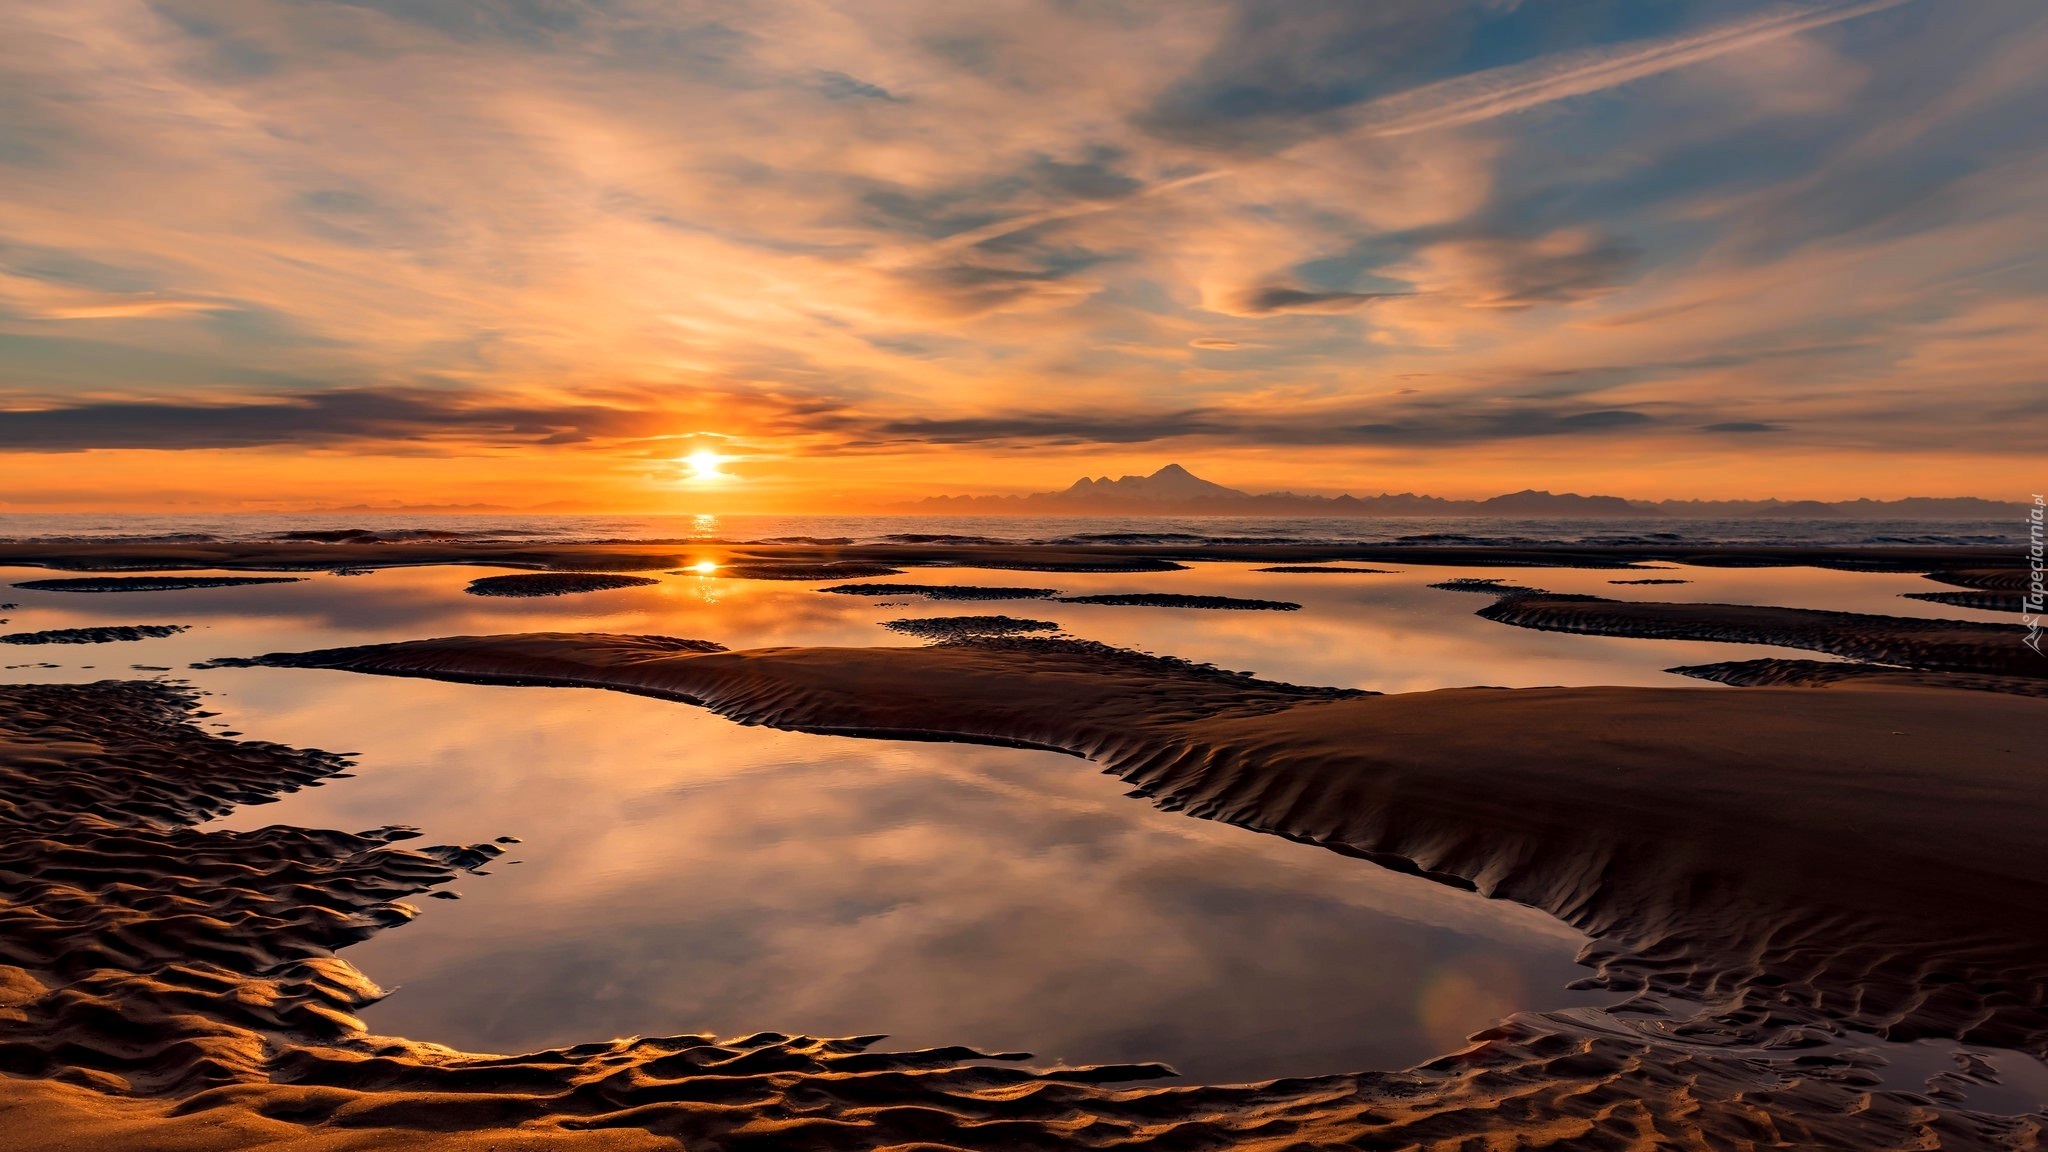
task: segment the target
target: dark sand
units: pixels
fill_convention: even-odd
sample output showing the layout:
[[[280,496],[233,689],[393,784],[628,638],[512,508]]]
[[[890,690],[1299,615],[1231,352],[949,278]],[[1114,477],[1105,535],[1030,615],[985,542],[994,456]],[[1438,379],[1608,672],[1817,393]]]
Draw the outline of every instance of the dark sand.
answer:
[[[1060,625],[1055,622],[996,615],[971,615],[965,616],[898,619],[884,622],[882,626],[892,631],[936,641],[956,641],[970,638],[1059,631]]]
[[[464,591],[470,595],[504,597],[548,597],[653,585],[660,582],[653,578],[619,574],[568,572],[543,572],[483,577],[470,581]]]
[[[768,580],[826,580],[895,575],[901,570],[882,563],[856,562],[828,562],[822,563],[794,560],[787,562],[770,561],[734,562],[721,565],[709,574],[726,578]],[[693,569],[680,569],[670,574],[692,574]]]
[[[1954,586],[1985,591],[2006,592],[2023,592],[2027,590],[2030,577],[2030,570],[2015,554],[2004,558],[2004,566],[1994,567],[1946,569],[1926,573],[1929,579]]]
[[[1616,585],[1680,585],[1692,582],[1686,579],[1670,578],[1643,578],[1639,579],[1615,579],[1607,582]]]
[[[1430,588],[1439,590],[1477,593],[1496,596],[1540,596],[1555,595],[1537,587],[1505,583],[1501,578],[1489,577],[1467,577],[1429,584]],[[1606,602],[1603,598],[1587,596],[1573,596],[1572,599]]]
[[[1302,605],[1293,602],[1211,595],[1137,593],[1133,594],[1102,594],[1054,598],[1061,603],[1216,610],[1265,611],[1298,611]]]
[[[1293,574],[1331,574],[1335,575],[1354,574],[1389,574],[1392,570],[1352,566],[1306,565],[1283,565],[1259,568],[1255,570],[1264,573]]]
[[[189,630],[188,625],[130,625],[126,626],[98,626],[0,634],[0,643],[19,645],[71,644],[90,644],[138,640],[170,636]]]
[[[878,597],[919,597],[940,601],[993,601],[1049,598],[1057,595],[1057,589],[1022,587],[988,587],[908,584],[862,583],[822,588],[817,591],[836,594]]]
[[[1603,635],[1763,644],[1807,649],[1864,661],[1904,665],[1920,669],[2048,678],[2048,663],[2020,643],[2025,630],[2011,625],[1761,606],[1610,601],[1543,595],[1506,597],[1479,611],[1482,617],[1522,627]]]
[[[2026,610],[2026,594],[2021,591],[1958,591],[1954,592],[1922,592],[1901,594],[1907,598],[1957,607],[1989,611],[2020,613]]]
[[[1463,579],[1430,585],[1439,589],[1493,594],[1497,599],[1477,614],[1488,619],[1525,628],[1609,636],[1757,644],[1809,649],[1861,661],[1904,666],[1922,670],[2048,679],[2048,663],[2022,643],[2026,630],[2015,625],[1750,605],[1616,601],[1594,596],[1560,594],[1488,579]]]
[[[14,587],[33,590],[87,593],[148,592],[247,586],[299,582],[301,577],[245,577],[211,576],[199,577],[133,576],[42,579],[15,583]]]
[[[1779,659],[1760,659],[1670,668],[1670,672],[1736,686],[1792,686],[1821,687],[1849,683],[1871,686],[1929,687],[2001,692],[2035,696],[2048,696],[2048,678],[1917,671],[1887,665]]]

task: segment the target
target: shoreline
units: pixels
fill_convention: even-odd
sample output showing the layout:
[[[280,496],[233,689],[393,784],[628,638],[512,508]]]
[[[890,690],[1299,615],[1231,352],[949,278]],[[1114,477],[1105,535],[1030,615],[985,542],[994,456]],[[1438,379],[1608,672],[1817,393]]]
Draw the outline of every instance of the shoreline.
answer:
[[[882,568],[944,567],[1026,571],[1163,571],[1162,565],[1208,562],[1287,563],[1379,562],[1427,565],[1629,569],[1646,561],[1732,567],[1814,567],[1945,576],[1981,582],[2011,571],[2025,572],[2026,557],[2020,548],[1970,546],[1567,545],[1343,545],[1319,544],[1199,545],[984,545],[980,544],[770,545],[720,543],[551,545],[432,543],[189,543],[0,544],[0,565],[82,572],[205,570],[294,572],[430,565],[468,565],[542,571],[639,572],[682,568],[705,561],[740,570],[845,572],[847,579],[886,575]]]
[[[503,684],[606,688],[697,704],[742,723],[833,734],[922,736],[1053,748],[1096,761],[1166,809],[1326,845],[1542,909],[1602,941],[1610,977],[1641,981],[1678,971],[1704,995],[1744,968],[1765,1000],[1853,1002],[1863,1026],[1908,1036],[1956,1034],[2048,1055],[2048,1009],[1975,1000],[1957,990],[2031,964],[2048,985],[2048,941],[1944,957],[1966,975],[1943,998],[1869,971],[1893,968],[1947,924],[1957,939],[2011,907],[2048,908],[2048,867],[2030,846],[2048,811],[2018,737],[2048,727],[2048,703],[2037,697],[1842,678],[1823,687],[1458,689],[1384,695],[1286,685],[1078,642],[1011,638],[914,648],[686,650],[667,638],[546,633],[440,639],[261,657],[249,663]],[[1825,955],[1810,941],[1784,966],[1758,958],[1792,923],[1845,920],[1894,943]],[[1700,910],[1683,907],[1671,893],[1718,891]],[[1967,790],[1943,765],[1964,758],[1976,774]],[[1918,811],[1912,797],[1943,795],[1941,812]],[[1744,858],[1715,853],[1739,829]]]
[[[2048,1051],[2044,943],[1986,930],[2048,902],[2032,839],[2044,806],[2026,771],[2005,763],[1931,819],[1923,806],[1929,757],[1892,741],[1883,725],[1912,723],[1925,741],[1984,762],[2002,731],[2038,729],[2048,701],[1942,689],[1457,689],[1383,696],[1289,685],[1081,642],[1006,641],[921,648],[720,650],[708,641],[558,634],[428,641],[266,658],[265,663],[505,683],[572,683],[696,701],[742,722],[879,737],[1032,741],[1097,759],[1161,807],[1265,831],[1543,908],[1589,933],[1589,980],[1630,996],[1612,1009],[1515,1014],[1454,1053],[1412,1068],[1233,1085],[1143,1086],[1158,1066],[1030,1070],[966,1048],[876,1052],[873,1037],[651,1037],[499,1057],[367,1034],[348,1009],[379,994],[345,959],[288,955],[310,929],[330,950],[413,914],[397,901],[491,858],[495,845],[394,849],[406,831],[197,833],[198,817],[339,770],[341,758],[207,736],[191,726],[190,698],[155,684],[47,685],[0,689],[0,763],[37,763],[36,779],[0,771],[0,810],[22,817],[22,787],[73,779],[27,815],[38,836],[14,854],[70,859],[61,894],[19,890],[20,865],[0,871],[18,915],[67,914],[41,959],[7,955],[0,1053],[11,1053],[0,1116],[24,1149],[107,1149],[648,1147],[879,1148],[1157,1147],[1199,1130],[1204,1145],[1255,1148],[1516,1138],[1565,1148],[1643,1135],[1700,1148],[1744,1141],[1759,1122],[1802,1146],[1895,1145],[1938,1132],[1942,1147],[2003,1148],[2042,1119],[1976,1114],[1921,1093],[1874,1090],[1854,1036],[1948,1037],[2040,1055]],[[203,891],[219,911],[197,926],[239,946],[199,952],[175,930],[140,958],[107,946],[126,937],[90,878],[116,868]],[[207,870],[244,859],[255,841],[291,863],[222,885]],[[151,800],[143,811],[95,787],[111,762]],[[37,1073],[19,1066],[23,1026],[51,1062]],[[119,1004],[125,1040],[107,1034],[94,1004]],[[1755,763],[1758,741],[1807,771]],[[154,697],[150,708],[108,709],[130,693]],[[1852,748],[1833,738],[1847,722],[1866,734]],[[89,971],[64,975],[70,955],[91,955]],[[343,917],[306,914],[337,900]],[[1845,796],[1858,831],[1843,836]]]
[[[1294,685],[1084,641],[1009,637],[914,647],[726,649],[709,640],[575,633],[453,637],[209,662],[631,692],[707,708],[738,722],[842,736],[988,743],[1059,751],[1090,761],[1160,808],[1280,836],[1544,911],[1589,935],[1586,982],[1627,996],[1614,1008],[1518,1014],[1419,1067],[1231,1085],[1157,1085],[1160,1066],[1042,1069],[964,1047],[890,1053],[870,1037],[637,1038],[503,1057],[367,1033],[352,1011],[381,993],[335,950],[416,914],[403,902],[498,854],[496,844],[403,848],[408,830],[198,832],[201,819],[342,771],[345,758],[199,732],[190,691],[154,682],[0,686],[0,1123],[25,1149],[486,1148],[935,1148],[1426,1146],[1493,1139],[1564,1148],[1643,1141],[1712,1148],[1770,1137],[1803,1146],[2019,1147],[2048,1129],[2048,1110],[2014,1118],[1971,1112],[1936,1094],[1877,1090],[1856,1038],[1945,1038],[2048,1058],[2048,943],[2026,929],[2048,912],[2048,871],[2035,846],[2048,804],[2026,742],[2048,726],[2048,676],[1940,670],[1987,624],[1947,647],[1899,649],[1897,666],[1761,659],[1682,670],[1741,687],[1454,689],[1388,694]],[[422,560],[416,545],[318,545],[321,567],[654,560],[646,550],[495,550],[492,559]],[[1669,626],[1781,628],[1778,608],[1746,622],[1714,618],[1725,606],[1559,600],[1546,611],[1647,613]],[[1997,582],[2006,570],[1973,550],[1920,550],[1897,570]],[[771,565],[884,564],[864,551],[804,549],[736,560]],[[1802,549],[1795,562],[1862,567],[1870,550]],[[1037,556],[1044,563],[1117,563],[1127,548]],[[1726,558],[1744,565],[1795,561],[1751,549]],[[1818,636],[1838,613],[1787,617]],[[1422,563],[1467,564],[1469,549],[1436,550]],[[281,559],[261,549],[233,558],[258,567]],[[1609,550],[1579,568],[1633,563]]]

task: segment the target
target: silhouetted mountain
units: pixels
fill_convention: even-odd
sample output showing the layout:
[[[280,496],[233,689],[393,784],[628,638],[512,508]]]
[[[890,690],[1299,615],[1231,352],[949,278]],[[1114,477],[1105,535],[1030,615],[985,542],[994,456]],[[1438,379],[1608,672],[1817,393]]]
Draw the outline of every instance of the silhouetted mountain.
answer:
[[[1634,501],[1615,496],[1560,493],[1530,489],[1482,500],[1455,500],[1410,493],[1330,497],[1287,492],[1252,494],[1202,479],[1178,464],[1169,464],[1149,476],[1080,478],[1065,490],[1021,496],[942,496],[927,498],[905,510],[923,513],[982,515],[1227,515],[1405,517],[1463,516],[1526,519],[1624,517],[1842,519],[1999,519],[2019,514],[2022,506],[1970,497],[1946,498],[1917,497],[1893,501],[1858,500],[1839,502],[1761,500],[1739,501]]]
[[[1150,476],[1127,475],[1113,481],[1105,476],[1093,480],[1083,477],[1057,496],[1066,498],[1106,501],[1174,502],[1245,499],[1249,494],[1196,477],[1177,463],[1166,465]]]
[[[1646,507],[1614,496],[1583,496],[1571,493],[1562,494],[1527,489],[1515,493],[1494,497],[1477,503],[1477,515],[1519,518],[1540,518],[1558,516],[1641,516],[1646,514]]]

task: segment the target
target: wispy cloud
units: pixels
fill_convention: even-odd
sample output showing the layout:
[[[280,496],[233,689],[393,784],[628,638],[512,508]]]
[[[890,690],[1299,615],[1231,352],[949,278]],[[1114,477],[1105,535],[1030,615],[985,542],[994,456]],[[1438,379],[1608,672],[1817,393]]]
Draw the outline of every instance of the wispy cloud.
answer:
[[[1254,314],[1265,314],[1288,311],[1321,312],[1340,312],[1353,310],[1377,301],[1407,297],[1414,293],[1361,292],[1333,290],[1309,290],[1282,285],[1256,289],[1246,294],[1241,305],[1244,311]]]
[[[857,452],[861,470],[791,462],[791,474],[832,490],[933,454],[1014,452],[1034,469],[1033,445],[1067,452],[1288,449],[1285,466],[1346,474],[1475,467],[1449,446],[1506,445],[1534,482],[1681,443],[1686,467],[1751,480],[1750,453],[1806,452],[1812,474],[1892,478],[1913,441],[2016,459],[2040,439],[2038,314],[2048,296],[2048,130],[2030,110],[2048,101],[2048,9],[2035,0],[1972,0],[1969,20],[1912,0],[1687,0],[1580,3],[1568,25],[1495,0],[1194,0],[1168,4],[800,0],[675,4],[235,0],[233,20],[195,16],[207,5],[78,0],[0,15],[0,491],[79,490],[88,470],[41,451],[420,452],[514,480],[523,453],[602,466],[685,428],[780,444],[791,460]]]
[[[1355,111],[1355,132],[1368,136],[1393,136],[1478,123],[1559,101],[1611,89],[1642,79],[1756,47],[1814,29],[1901,6],[1914,0],[1864,0],[1783,7],[1757,16],[1674,37],[1560,54],[1429,84],[1371,102]]]

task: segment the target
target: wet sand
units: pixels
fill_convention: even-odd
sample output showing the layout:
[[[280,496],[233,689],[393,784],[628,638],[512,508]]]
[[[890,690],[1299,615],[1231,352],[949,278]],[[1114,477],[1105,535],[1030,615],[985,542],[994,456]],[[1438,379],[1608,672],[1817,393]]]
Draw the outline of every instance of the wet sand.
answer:
[[[1849,683],[1867,686],[1898,686],[2002,692],[2021,695],[2048,696],[2048,678],[1922,671],[1875,664],[1779,659],[1759,659],[1670,668],[1671,672],[1735,686],[1781,686],[1820,687]]]
[[[512,597],[558,596],[653,585],[659,582],[653,578],[611,573],[547,572],[483,577],[470,581],[465,591],[470,595]]]
[[[1751,688],[1458,689],[1385,695],[1291,685],[1080,641],[1009,638],[914,648],[787,648],[729,652],[706,640],[565,633],[450,638],[261,657],[258,663],[490,683],[600,687],[698,704],[740,721],[820,733],[1038,746],[1090,758],[1162,807],[1296,839],[1546,911],[1592,936],[1589,980],[1631,995],[1617,1010],[1516,1015],[1464,1050],[1418,1068],[1227,1087],[1144,1087],[1161,1067],[1036,1071],[962,1049],[882,1053],[872,1038],[696,1037],[604,1042],[514,1057],[472,1055],[366,1034],[353,1014],[376,989],[333,950],[410,914],[398,903],[496,855],[496,845],[398,849],[402,832],[194,832],[203,817],[339,771],[339,757],[203,735],[176,689],[137,682],[0,688],[0,1064],[0,1124],[23,1149],[643,1147],[743,1148],[1402,1147],[2039,1147],[2048,1116],[1983,1116],[1920,1093],[1879,1090],[1868,1060],[1840,1048],[1845,1029],[1903,1041],[1932,1036],[2048,1056],[2048,870],[2037,848],[2048,805],[2035,742],[2048,725],[2048,698],[1972,688],[1971,679],[2044,680],[2037,668],[2000,659],[1984,627],[1826,612],[1515,597],[1499,600],[1574,627],[1734,630],[1774,645],[1840,628],[1898,668],[1766,660],[1712,677]],[[1895,571],[1958,570],[1957,556],[1890,556]]]
[[[1765,606],[1611,601],[1597,598],[1557,596],[1532,589],[1501,589],[1507,594],[1478,613],[1488,619],[1521,627],[1610,636],[1764,644],[1807,649],[1863,661],[1901,665],[1925,670],[2048,678],[2048,663],[2022,643],[2025,632],[2021,626]]]
[[[65,861],[59,876],[10,881],[9,900],[45,926],[9,984],[43,1064],[6,1043],[16,1075],[75,1069],[66,1081],[22,1084],[0,1117],[33,1125],[51,1148],[92,1130],[103,1147],[229,1147],[255,1129],[361,1147],[501,1147],[515,1124],[533,1141],[684,1136],[718,1147],[1033,1147],[1201,1144],[1279,1148],[1317,1141],[1394,1144],[1517,1136],[1574,1148],[1642,1135],[1704,1148],[1751,1140],[1760,1124],[1795,1145],[1890,1146],[1932,1131],[1946,1147],[1993,1147],[2038,1122],[1965,1113],[1922,1096],[1874,1091],[1855,1058],[1813,1050],[1845,1025],[1900,1039],[1945,1035],[2038,1054],[2048,1048],[2048,946],[2018,927],[2048,902],[2035,840],[2048,807],[2020,738],[2048,721],[2048,701],[1941,689],[1470,689],[1382,696],[1297,687],[1076,642],[1013,640],[917,649],[787,649],[732,653],[673,639],[554,634],[453,639],[271,657],[263,663],[505,683],[590,685],[698,702],[741,720],[820,732],[1026,744],[1093,757],[1162,806],[1292,837],[1547,910],[1593,935],[1594,980],[1635,995],[1612,1014],[1515,1016],[1464,1052],[1415,1069],[1226,1088],[1117,1088],[1160,1068],[1047,1072],[985,1064],[965,1050],[888,1055],[862,1043],[776,1036],[602,1043],[513,1058],[478,1057],[359,1034],[348,1011],[373,992],[345,962],[291,953],[396,920],[390,899],[446,879],[490,847],[402,853],[380,840],[291,829],[245,834],[290,846],[288,866],[240,865],[250,846],[177,829],[181,804],[199,810],[333,768],[333,760],[203,738],[161,700],[117,706],[137,685],[10,689],[14,761],[117,761],[153,794],[167,775],[185,789],[139,818],[99,769],[58,769],[58,800],[8,809],[40,824],[26,855]],[[211,901],[187,917],[150,917],[154,948],[136,949],[110,909],[195,875]],[[92,1003],[123,1003],[118,1034],[62,981],[74,955],[107,967]],[[149,882],[107,889],[118,874]]]
[[[62,578],[17,582],[14,587],[40,591],[57,591],[100,594],[126,592],[148,592],[220,588],[298,582],[299,577],[233,577],[219,576],[197,577],[153,576],[134,576],[130,577]]]
[[[1065,603],[1136,607],[1150,607],[1234,611],[1300,611],[1301,605],[1293,602],[1241,597],[1155,593],[1126,593],[1055,597],[1056,602]]]
[[[189,630],[185,625],[146,625],[120,625],[57,629],[0,634],[0,643],[19,645],[72,644],[92,644],[140,640],[174,635]]]
[[[1258,568],[1259,572],[1280,574],[1319,575],[1371,574],[1380,575],[1389,574],[1389,570],[1354,566],[1312,565],[1283,565]]]
[[[2026,610],[2026,594],[2019,591],[1961,591],[1957,592],[1931,592],[1902,594],[1912,599],[1955,607],[1971,608],[1980,610],[2019,613]]]
[[[918,597],[943,601],[991,601],[1052,598],[1058,594],[1057,589],[1025,587],[994,587],[959,585],[865,583],[841,585],[819,589],[820,592],[844,595],[886,598]]]
[[[963,640],[969,638],[1059,631],[1060,625],[1056,622],[997,615],[962,616],[896,619],[884,622],[882,626],[890,631],[938,642]]]

